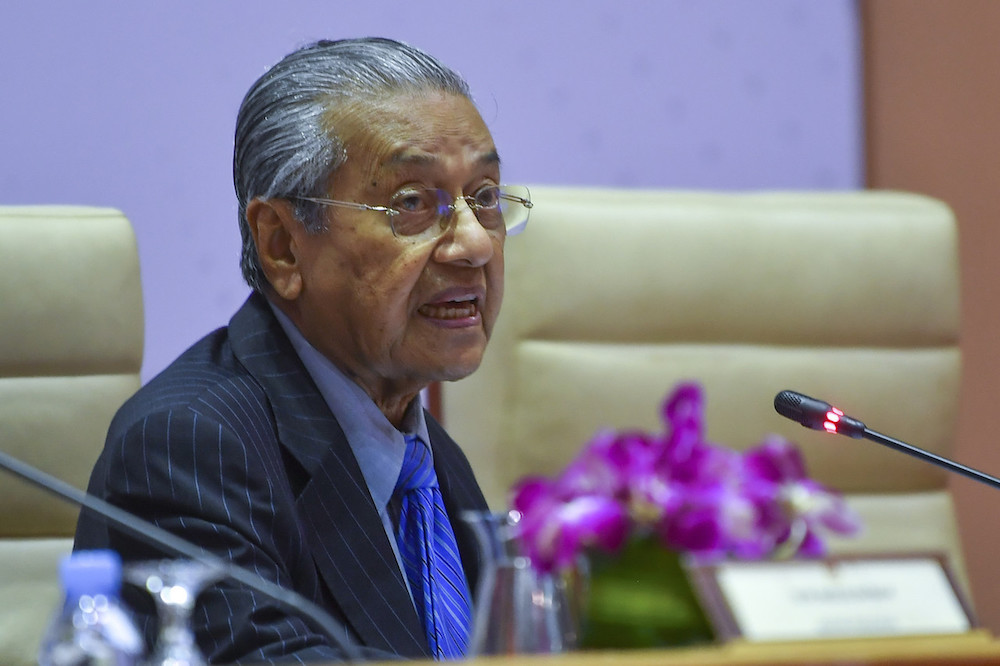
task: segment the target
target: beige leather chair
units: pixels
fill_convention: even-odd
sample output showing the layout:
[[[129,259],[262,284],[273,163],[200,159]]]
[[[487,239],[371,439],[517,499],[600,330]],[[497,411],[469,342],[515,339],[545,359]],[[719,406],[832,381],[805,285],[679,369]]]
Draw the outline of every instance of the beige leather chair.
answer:
[[[136,243],[130,224],[119,211],[100,208],[40,206],[0,207],[0,449],[80,488],[84,489],[115,410],[138,386],[143,343],[143,312]],[[70,551],[78,510],[0,470],[0,665],[35,664],[39,639],[60,598],[57,574],[58,558]]]
[[[812,475],[847,494],[866,522],[866,533],[857,540],[834,543],[837,551],[945,551],[962,581],[964,570],[946,472],[871,442],[811,431],[777,415],[772,407],[775,393],[788,388],[834,403],[874,429],[950,458],[954,441],[960,372],[959,297],[956,226],[950,210],[939,201],[911,194],[886,192],[741,194],[534,187],[531,219],[525,234],[507,240],[506,291],[501,318],[481,368],[468,379],[441,386],[443,417],[451,434],[463,445],[494,509],[504,507],[506,490],[520,475],[557,472],[601,426],[660,429],[660,401],[679,380],[695,379],[705,387],[708,438],[735,448],[748,448],[770,432],[779,433],[800,443]]]

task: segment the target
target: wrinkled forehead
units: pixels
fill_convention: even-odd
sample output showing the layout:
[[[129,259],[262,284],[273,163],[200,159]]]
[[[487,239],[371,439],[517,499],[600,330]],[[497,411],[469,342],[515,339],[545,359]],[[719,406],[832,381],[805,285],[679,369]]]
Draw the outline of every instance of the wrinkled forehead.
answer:
[[[393,93],[376,98],[354,100],[332,107],[324,118],[327,128],[341,143],[347,163],[367,162],[370,168],[383,168],[429,166],[446,154],[461,154],[471,161],[499,165],[499,156],[490,132],[474,104],[466,97],[448,92],[431,90]]]

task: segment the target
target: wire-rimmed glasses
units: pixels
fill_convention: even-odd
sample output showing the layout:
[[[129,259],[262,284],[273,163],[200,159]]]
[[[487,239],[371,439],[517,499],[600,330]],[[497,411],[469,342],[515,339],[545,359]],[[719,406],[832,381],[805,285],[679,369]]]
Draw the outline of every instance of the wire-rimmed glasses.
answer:
[[[508,185],[485,185],[470,195],[465,195],[455,198],[445,190],[433,188],[419,188],[405,189],[396,194],[387,206],[381,206],[322,198],[298,196],[288,198],[320,204],[380,212],[387,216],[394,236],[416,240],[423,240],[437,237],[443,232],[456,209],[458,199],[464,200],[482,226],[488,231],[504,231],[508,235],[516,235],[526,227],[532,204],[528,187]]]

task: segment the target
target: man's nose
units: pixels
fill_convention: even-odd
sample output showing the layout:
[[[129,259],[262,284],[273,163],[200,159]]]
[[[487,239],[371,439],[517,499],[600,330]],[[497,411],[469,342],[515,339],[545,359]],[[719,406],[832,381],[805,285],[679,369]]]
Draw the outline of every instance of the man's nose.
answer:
[[[494,245],[491,233],[480,222],[474,211],[465,199],[460,197],[451,206],[451,218],[449,222],[451,229],[445,244],[443,259],[447,261],[462,261],[475,266],[483,265],[492,258],[494,251]]]

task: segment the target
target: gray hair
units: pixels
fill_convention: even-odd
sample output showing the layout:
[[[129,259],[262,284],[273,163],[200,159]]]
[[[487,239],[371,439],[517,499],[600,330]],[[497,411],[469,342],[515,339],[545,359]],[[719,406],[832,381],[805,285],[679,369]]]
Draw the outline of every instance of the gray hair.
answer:
[[[346,160],[344,146],[335,127],[328,127],[331,110],[344,103],[403,91],[420,90],[439,90],[471,98],[468,85],[459,75],[425,52],[400,42],[382,38],[364,38],[316,42],[287,55],[253,84],[242,102],[237,119],[234,155],[234,182],[238,201],[242,248],[240,264],[244,279],[255,290],[262,291],[267,283],[246,218],[247,204],[257,197],[325,196],[323,188],[333,174]],[[296,215],[310,232],[318,232],[323,226],[318,206],[307,202],[296,202]]]

